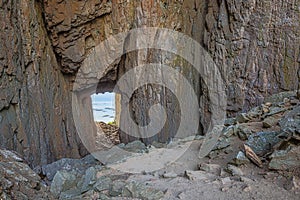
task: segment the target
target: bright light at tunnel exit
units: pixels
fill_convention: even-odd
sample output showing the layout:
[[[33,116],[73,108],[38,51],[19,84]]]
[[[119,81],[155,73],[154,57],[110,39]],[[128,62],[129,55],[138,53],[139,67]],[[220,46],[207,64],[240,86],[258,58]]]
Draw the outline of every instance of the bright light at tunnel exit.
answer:
[[[101,121],[107,123],[115,121],[115,93],[105,92],[107,93],[103,93],[95,94],[92,95],[91,94],[94,119],[96,122],[100,122]]]

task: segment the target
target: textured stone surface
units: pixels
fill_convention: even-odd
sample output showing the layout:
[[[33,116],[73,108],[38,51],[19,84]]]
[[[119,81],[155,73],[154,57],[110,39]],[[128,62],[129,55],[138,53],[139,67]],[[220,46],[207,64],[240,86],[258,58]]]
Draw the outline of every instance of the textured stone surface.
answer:
[[[6,200],[15,199],[35,199],[39,200],[46,199],[55,199],[50,193],[46,187],[46,186],[42,184],[41,178],[28,166],[21,157],[13,152],[5,150],[0,150],[0,199]]]
[[[234,116],[236,112],[249,110],[250,106],[261,104],[265,96],[285,90],[296,90],[299,84],[300,73],[299,68],[299,1],[288,0],[284,1],[258,0],[241,1],[237,0],[207,1],[194,0],[180,1],[164,1],[146,0],[138,1],[108,0],[58,1],[53,0],[35,1],[24,0],[16,1],[0,1],[0,17],[1,21],[0,46],[0,147],[14,150],[22,154],[32,166],[45,164],[64,157],[79,157],[87,153],[76,133],[72,115],[71,102],[72,81],[76,72],[88,54],[102,41],[114,34],[138,27],[153,26],[168,28],[187,34],[205,47],[218,65],[227,83],[228,103],[228,114]],[[166,58],[171,59],[170,66],[181,65],[181,70],[192,84],[199,98],[200,106],[200,124],[199,133],[205,133],[211,114],[207,88],[197,73],[193,71],[187,62],[169,53],[155,50],[143,50],[126,54],[106,69],[104,77],[100,77],[98,92],[111,91],[118,78],[133,66],[150,62],[164,63]],[[148,143],[154,140],[168,141],[177,130],[180,112],[175,96],[165,89],[151,85],[136,91],[132,99],[132,118],[139,124],[144,125],[150,122],[144,111],[156,103],[163,103],[167,109],[168,120],[163,130],[156,137],[143,141]],[[91,100],[87,98],[86,107],[77,109],[91,109]],[[92,126],[91,116],[84,116],[88,126]],[[122,141],[134,140],[123,134]]]

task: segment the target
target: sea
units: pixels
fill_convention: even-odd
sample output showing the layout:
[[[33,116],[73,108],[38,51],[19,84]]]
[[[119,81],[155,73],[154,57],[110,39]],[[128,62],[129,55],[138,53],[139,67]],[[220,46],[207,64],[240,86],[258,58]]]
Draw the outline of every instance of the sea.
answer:
[[[102,94],[94,94],[91,96],[92,100],[92,104],[93,110],[94,120],[98,122],[101,121],[106,123],[114,121],[115,113],[115,94],[113,93],[107,93],[109,92]]]

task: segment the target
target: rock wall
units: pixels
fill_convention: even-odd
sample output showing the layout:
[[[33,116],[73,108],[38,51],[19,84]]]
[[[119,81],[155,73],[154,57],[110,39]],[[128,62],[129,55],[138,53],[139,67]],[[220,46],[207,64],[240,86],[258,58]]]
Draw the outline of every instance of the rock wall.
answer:
[[[87,56],[100,42],[112,35],[138,27],[152,26],[168,28],[185,33],[197,41],[206,48],[220,68],[227,82],[228,102],[228,115],[247,110],[252,106],[260,104],[265,96],[282,91],[298,89],[300,76],[299,67],[300,57],[299,36],[300,2],[293,0],[272,1],[268,0],[250,0],[246,1],[230,0],[214,0],[210,1],[196,0],[177,1],[161,0],[143,0],[139,1],[109,0],[60,1],[52,0],[36,1],[22,0],[0,1],[0,20],[3,28],[0,33],[0,139],[0,147],[17,150],[34,166],[51,162],[62,157],[78,157],[87,153],[77,135],[73,120],[71,105],[71,90],[76,73]],[[180,65],[185,76],[194,70],[183,60],[179,60],[169,53],[151,50],[144,50],[127,54],[106,69],[106,75],[100,78],[98,92],[111,91],[116,81],[135,64],[141,64],[154,61],[164,63],[163,58],[171,58],[171,66]],[[133,119],[139,124],[148,124],[148,118],[142,113],[153,103],[177,102],[175,97],[164,92],[163,98],[157,101],[156,96],[161,94],[163,89],[153,86],[143,88],[134,95],[131,105]],[[199,97],[201,111],[199,132],[203,133],[207,129],[206,124],[210,117],[208,92],[200,77],[193,72],[189,79]],[[178,125],[177,107],[171,106],[169,112],[173,121],[169,121],[158,137],[150,140],[168,141]],[[153,99],[148,102],[137,100],[150,99],[146,96],[140,96],[148,90],[154,91]],[[133,139],[123,135],[123,142]]]
[[[23,155],[28,162],[34,167],[38,165],[48,163],[63,157],[79,157],[86,153],[76,133],[75,125],[73,124],[70,101],[70,77],[66,76],[62,74],[45,27],[42,15],[42,4],[36,1],[12,0],[12,1],[0,1],[0,18],[2,28],[0,34],[0,91],[0,147],[15,150]]]

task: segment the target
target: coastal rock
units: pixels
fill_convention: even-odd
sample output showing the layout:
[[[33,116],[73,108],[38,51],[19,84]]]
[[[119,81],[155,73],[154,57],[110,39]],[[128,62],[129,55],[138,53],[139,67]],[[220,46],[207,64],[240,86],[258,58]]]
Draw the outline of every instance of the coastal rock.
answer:
[[[300,146],[296,147],[291,146],[284,150],[278,150],[276,151],[270,156],[271,160],[269,164],[269,169],[277,170],[281,170],[292,171],[300,168]]]
[[[77,183],[77,179],[75,175],[69,172],[65,171],[58,171],[54,177],[52,182],[51,184],[51,188],[50,190],[53,195],[57,198],[59,197],[61,193],[70,189],[73,187],[75,187]]]
[[[95,165],[99,164],[101,163],[97,160],[91,155],[87,155],[87,156],[81,159],[76,159],[64,158],[50,164],[42,166],[42,174],[46,176],[48,181],[52,181],[54,177],[57,172],[62,170],[69,171],[74,171],[79,174],[83,174],[88,168]]]
[[[255,133],[249,136],[248,141],[247,139],[246,143],[254,152],[256,154],[259,156],[262,156],[267,153],[271,151],[273,146],[277,144],[283,140],[278,136],[282,136],[282,132],[276,132],[272,131],[274,132],[261,132]]]
[[[54,199],[54,198],[49,191],[47,187],[43,184],[41,179],[24,161],[20,156],[11,151],[5,150],[0,149],[0,199],[6,200],[15,199],[41,199],[39,200],[46,199]]]
[[[239,151],[235,158],[229,163],[231,163],[238,166],[245,164],[249,164],[250,162],[250,161],[246,156],[244,153],[245,152]]]

